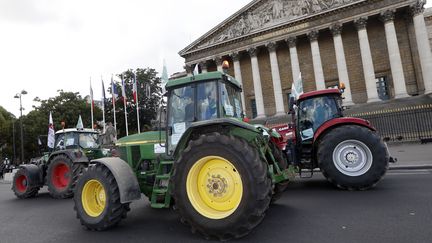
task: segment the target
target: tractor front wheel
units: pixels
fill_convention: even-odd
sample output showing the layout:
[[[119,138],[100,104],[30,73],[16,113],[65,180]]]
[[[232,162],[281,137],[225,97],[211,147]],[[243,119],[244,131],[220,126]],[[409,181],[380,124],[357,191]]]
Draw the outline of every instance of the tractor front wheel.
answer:
[[[116,225],[124,218],[126,218],[127,212],[130,210],[129,203],[122,204],[120,201],[120,195],[117,183],[113,175],[109,169],[103,165],[97,164],[94,166],[90,166],[87,171],[81,175],[77,183],[74,198],[75,207],[74,208],[81,223],[84,227],[90,230],[103,231]]]
[[[172,195],[176,203],[175,208],[180,215],[181,221],[191,226],[193,232],[197,231],[207,238],[213,238],[224,240],[241,237],[247,234],[261,222],[270,203],[271,191],[271,181],[267,174],[267,165],[261,160],[257,150],[242,139],[231,136],[221,135],[217,133],[203,135],[196,140],[190,142],[175,164],[172,179]]]
[[[386,172],[388,167],[389,156],[385,145],[381,138],[374,132],[367,128],[353,125],[346,125],[336,128],[325,135],[318,144],[318,152],[317,157],[319,166],[323,174],[328,180],[339,188],[351,190],[366,190],[376,185]]]

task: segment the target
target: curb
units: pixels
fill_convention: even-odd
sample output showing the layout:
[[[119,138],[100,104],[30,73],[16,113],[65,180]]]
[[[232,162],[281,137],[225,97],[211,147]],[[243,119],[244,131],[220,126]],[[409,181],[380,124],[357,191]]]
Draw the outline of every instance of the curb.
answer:
[[[432,169],[432,165],[424,164],[419,164],[417,165],[399,165],[391,166],[390,165],[389,170],[421,170],[421,169],[425,170]]]

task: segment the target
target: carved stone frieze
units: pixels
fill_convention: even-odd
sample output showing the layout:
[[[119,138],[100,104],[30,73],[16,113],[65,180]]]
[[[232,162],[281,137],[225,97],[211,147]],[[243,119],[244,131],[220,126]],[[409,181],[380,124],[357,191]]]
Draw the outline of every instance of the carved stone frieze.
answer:
[[[396,10],[387,10],[383,12],[380,15],[380,19],[385,23],[389,22],[394,20]]]
[[[258,32],[263,29],[277,25],[281,23],[306,17],[309,15],[315,14],[356,2],[363,1],[361,0],[268,0],[256,8],[248,10],[237,17],[234,23],[204,43],[203,43],[197,47],[200,48],[226,41],[238,37],[246,35],[251,33]]]

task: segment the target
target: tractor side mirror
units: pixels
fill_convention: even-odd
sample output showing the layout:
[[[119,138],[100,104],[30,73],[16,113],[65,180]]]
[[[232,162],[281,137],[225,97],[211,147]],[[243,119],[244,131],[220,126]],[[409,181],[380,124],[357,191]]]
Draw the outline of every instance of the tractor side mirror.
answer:
[[[288,114],[293,114],[295,113],[294,108],[295,102],[295,98],[292,96],[289,97],[288,108]]]

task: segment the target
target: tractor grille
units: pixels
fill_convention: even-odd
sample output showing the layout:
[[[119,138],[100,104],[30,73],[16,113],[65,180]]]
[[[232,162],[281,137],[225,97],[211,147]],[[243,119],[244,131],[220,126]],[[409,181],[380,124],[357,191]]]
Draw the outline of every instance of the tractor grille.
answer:
[[[140,146],[132,146],[131,149],[132,158],[132,162],[137,162],[139,161],[141,157],[140,150]]]

